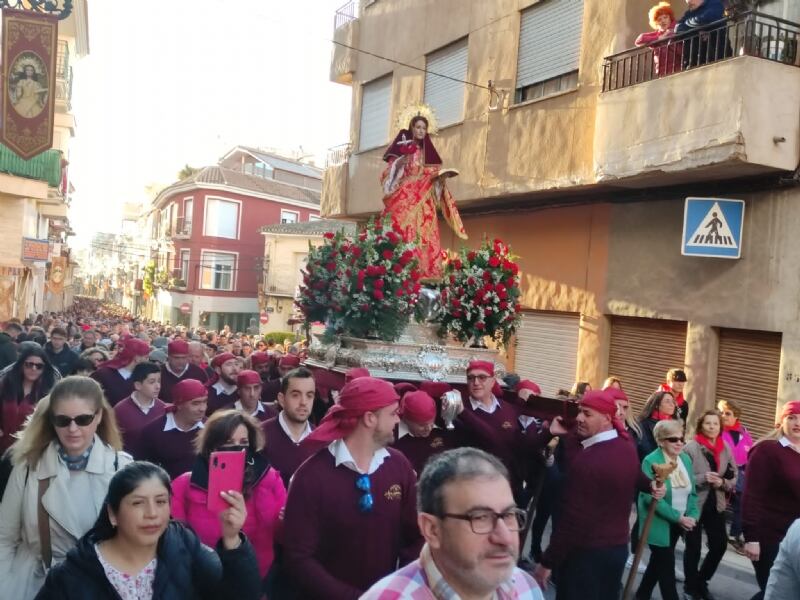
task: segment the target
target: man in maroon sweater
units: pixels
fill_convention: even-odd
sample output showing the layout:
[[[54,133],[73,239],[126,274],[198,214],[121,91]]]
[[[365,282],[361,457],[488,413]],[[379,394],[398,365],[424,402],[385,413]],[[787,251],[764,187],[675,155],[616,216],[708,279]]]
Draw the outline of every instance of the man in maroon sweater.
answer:
[[[237,376],[241,369],[237,357],[231,353],[227,352],[216,355],[210,364],[216,373],[206,384],[208,388],[208,403],[207,412],[208,416],[219,409],[231,409],[238,398],[237,385]]]
[[[170,342],[167,347],[167,360],[161,370],[161,387],[160,398],[166,402],[172,402],[172,388],[180,381],[186,379],[194,379],[203,382],[207,379],[205,372],[199,367],[189,362],[189,343],[181,339],[177,339]]]
[[[109,402],[113,406],[130,395],[134,391],[133,383],[130,378],[133,370],[136,365],[147,360],[150,352],[150,347],[148,343],[137,338],[129,337],[120,342],[121,346],[115,357],[104,363],[89,376],[100,384]]]
[[[237,376],[237,390],[239,399],[234,402],[233,408],[244,412],[262,422],[277,416],[279,411],[273,406],[265,405],[261,400],[262,382],[258,373],[252,370],[241,370]]]
[[[114,406],[114,411],[118,425],[123,437],[124,449],[136,459],[141,459],[143,455],[142,442],[142,431],[148,423],[165,415],[167,405],[159,399],[161,371],[157,364],[146,362],[142,362],[134,367],[131,379],[135,388],[131,395]]]
[[[393,431],[398,421],[398,395],[390,383],[370,377],[361,377],[342,387],[339,403],[331,407],[324,419],[305,442],[331,442],[300,466],[292,480],[285,509],[284,530],[285,569],[300,597],[306,600],[355,600],[375,582],[395,570],[398,563],[406,564],[418,556],[422,543],[416,520],[416,476],[408,460],[396,450],[386,447],[393,441]]]
[[[282,410],[276,417],[263,422],[266,441],[263,452],[270,463],[281,475],[287,490],[291,478],[299,466],[320,448],[312,444],[300,444],[312,433],[312,427],[309,421],[315,397],[315,382],[312,372],[304,367],[300,367],[289,372],[282,380],[282,389],[278,396],[278,403]]]
[[[423,468],[431,457],[444,451],[455,447],[455,440],[451,430],[440,429],[435,426],[436,406],[432,397],[424,391],[408,391],[402,397],[400,404],[400,415],[401,419],[396,431],[393,447],[403,453],[405,457],[409,460],[418,476],[422,473]]]
[[[542,588],[546,588],[552,569],[558,568],[557,600],[606,600],[620,597],[621,580],[628,552],[630,506],[636,491],[651,492],[657,500],[664,496],[665,486],[658,487],[642,472],[635,447],[628,441],[624,423],[616,418],[616,402],[604,391],[592,391],[585,394],[580,403],[580,411],[576,419],[578,437],[582,439],[582,449],[572,461],[564,485],[560,519],[534,575]],[[567,431],[556,424],[554,433],[565,436]]]
[[[273,380],[269,380],[264,383],[262,394],[262,402],[271,403],[275,402],[280,391],[282,378],[286,376],[292,370],[300,367],[300,361],[297,355],[284,355],[279,359],[278,366],[279,377]]]
[[[196,458],[194,440],[203,426],[207,402],[207,388],[197,380],[188,379],[180,382],[173,388],[173,404],[167,406],[165,415],[149,423],[142,431],[143,458],[163,467],[172,479],[190,470]]]

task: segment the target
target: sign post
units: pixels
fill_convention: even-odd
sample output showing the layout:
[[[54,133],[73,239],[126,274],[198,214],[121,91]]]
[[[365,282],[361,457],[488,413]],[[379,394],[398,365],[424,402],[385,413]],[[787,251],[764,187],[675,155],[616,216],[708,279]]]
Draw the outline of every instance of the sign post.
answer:
[[[739,259],[741,255],[745,202],[741,200],[714,198],[702,198],[688,197],[685,202],[683,230],[681,251],[682,255],[688,256]]]

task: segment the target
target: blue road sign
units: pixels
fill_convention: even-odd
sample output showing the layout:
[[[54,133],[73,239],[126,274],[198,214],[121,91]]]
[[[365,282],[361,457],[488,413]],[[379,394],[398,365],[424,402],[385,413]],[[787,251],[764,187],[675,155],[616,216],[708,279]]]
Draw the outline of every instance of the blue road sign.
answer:
[[[708,257],[738,259],[741,255],[742,238],[745,204],[743,200],[738,200],[715,198],[698,198],[688,197],[685,202],[682,244],[682,254],[686,256]]]

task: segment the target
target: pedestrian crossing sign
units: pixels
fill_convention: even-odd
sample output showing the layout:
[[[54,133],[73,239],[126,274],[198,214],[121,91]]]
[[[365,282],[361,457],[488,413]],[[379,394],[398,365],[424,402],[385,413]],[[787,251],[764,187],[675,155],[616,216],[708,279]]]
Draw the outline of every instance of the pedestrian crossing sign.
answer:
[[[687,256],[710,257],[737,259],[741,257],[741,251],[744,213],[745,205],[743,200],[688,197],[685,202],[682,244],[682,255]]]

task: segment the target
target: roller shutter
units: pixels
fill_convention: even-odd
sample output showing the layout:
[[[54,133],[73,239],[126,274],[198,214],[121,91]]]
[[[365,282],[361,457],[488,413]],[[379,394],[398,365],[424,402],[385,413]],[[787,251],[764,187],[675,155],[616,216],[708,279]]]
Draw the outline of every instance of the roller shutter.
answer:
[[[611,338],[609,357],[609,374],[619,378],[631,404],[633,414],[637,415],[647,399],[664,380],[666,372],[671,368],[683,368],[685,360],[686,336],[687,322],[655,319],[620,317],[612,317]]]
[[[774,428],[776,408],[782,337],[780,333],[732,329],[720,329],[720,335],[717,377],[716,400],[731,399],[742,408],[741,420],[755,438],[762,436]]]
[[[566,313],[553,313],[527,312],[522,314],[522,326],[518,331],[515,358],[515,370],[521,377],[533,380],[540,386],[545,396],[553,396],[559,388],[569,389],[575,381],[576,373],[579,327],[579,315]]]
[[[517,89],[577,70],[579,65],[583,9],[584,0],[544,0],[521,12],[521,20],[518,56]]]
[[[440,128],[463,120],[465,81],[467,77],[468,59],[468,53],[467,38],[430,54],[427,58],[427,72],[425,78],[424,102],[434,109]]]
[[[389,75],[363,85],[359,141],[359,149],[364,150],[388,144],[392,81],[393,76]]]

